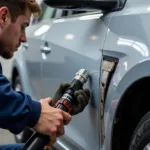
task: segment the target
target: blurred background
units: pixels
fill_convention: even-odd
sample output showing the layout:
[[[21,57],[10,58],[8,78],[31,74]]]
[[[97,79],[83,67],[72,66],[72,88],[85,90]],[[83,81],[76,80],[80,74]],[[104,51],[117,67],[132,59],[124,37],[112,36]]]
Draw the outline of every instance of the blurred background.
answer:
[[[15,139],[12,133],[11,133],[7,130],[0,129],[0,145],[5,144],[11,144],[16,143],[15,140]],[[0,61],[2,65],[3,69],[3,73],[9,80],[10,78],[10,69],[12,61],[14,58],[10,59],[11,60],[6,60],[0,57]]]

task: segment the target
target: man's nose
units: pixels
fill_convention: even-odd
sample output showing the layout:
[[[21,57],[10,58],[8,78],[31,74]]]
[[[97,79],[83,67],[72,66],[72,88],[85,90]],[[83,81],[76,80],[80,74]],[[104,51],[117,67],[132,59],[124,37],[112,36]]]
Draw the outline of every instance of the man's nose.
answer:
[[[25,33],[21,35],[20,40],[22,42],[27,42],[26,34]]]

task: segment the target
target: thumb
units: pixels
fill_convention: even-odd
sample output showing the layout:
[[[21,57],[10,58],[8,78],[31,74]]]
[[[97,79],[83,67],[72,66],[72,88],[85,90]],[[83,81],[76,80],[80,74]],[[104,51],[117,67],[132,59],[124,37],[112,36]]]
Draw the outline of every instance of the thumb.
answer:
[[[47,146],[46,147],[45,145],[44,150],[52,150],[51,147]]]
[[[52,101],[53,100],[49,97],[47,98],[45,98],[45,103],[46,101],[49,105]]]
[[[52,100],[49,96],[48,98],[42,99],[41,98],[40,102],[45,103],[51,104]]]

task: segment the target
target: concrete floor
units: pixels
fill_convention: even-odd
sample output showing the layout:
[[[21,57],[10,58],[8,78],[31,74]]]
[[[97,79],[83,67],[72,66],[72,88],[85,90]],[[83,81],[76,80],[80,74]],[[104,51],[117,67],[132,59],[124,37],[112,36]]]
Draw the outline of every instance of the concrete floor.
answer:
[[[14,144],[15,142],[14,137],[10,132],[6,130],[0,129],[0,145],[5,144]]]

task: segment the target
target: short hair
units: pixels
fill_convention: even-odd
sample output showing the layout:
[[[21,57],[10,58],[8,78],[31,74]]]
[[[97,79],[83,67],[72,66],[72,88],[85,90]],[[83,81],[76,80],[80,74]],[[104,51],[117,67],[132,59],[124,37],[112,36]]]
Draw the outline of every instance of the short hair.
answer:
[[[29,8],[31,12],[34,16],[35,17],[39,17],[41,13],[41,9],[39,5],[36,1],[37,0],[0,0],[0,7],[6,6],[9,10],[12,21],[16,21],[17,17],[20,15],[26,14],[25,13],[26,9]]]

